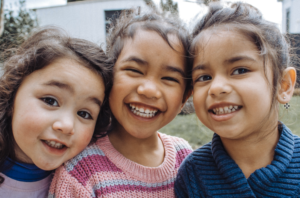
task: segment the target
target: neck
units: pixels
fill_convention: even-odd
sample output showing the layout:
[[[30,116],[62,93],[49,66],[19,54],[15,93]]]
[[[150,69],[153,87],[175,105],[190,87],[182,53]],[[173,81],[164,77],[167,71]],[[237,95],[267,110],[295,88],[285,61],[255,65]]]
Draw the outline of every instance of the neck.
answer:
[[[278,126],[274,130],[266,132],[266,133],[258,132],[253,133],[249,136],[241,139],[231,139],[221,138],[223,144],[227,152],[230,156],[237,164],[241,169],[247,179],[255,170],[268,166],[273,160],[276,146],[279,140],[280,135],[278,131]]]
[[[162,142],[159,137],[157,132],[153,132],[153,134],[146,138],[141,139],[133,136],[129,133],[120,125],[114,129],[109,135],[110,142],[111,142],[115,149],[128,159],[142,165],[149,167],[156,167],[163,163],[164,157],[164,147]]]

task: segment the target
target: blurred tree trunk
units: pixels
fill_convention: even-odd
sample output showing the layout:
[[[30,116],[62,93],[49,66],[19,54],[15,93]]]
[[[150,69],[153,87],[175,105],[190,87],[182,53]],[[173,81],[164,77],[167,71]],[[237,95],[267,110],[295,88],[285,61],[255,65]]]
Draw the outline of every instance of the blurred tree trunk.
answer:
[[[4,0],[0,0],[0,38],[4,30]]]

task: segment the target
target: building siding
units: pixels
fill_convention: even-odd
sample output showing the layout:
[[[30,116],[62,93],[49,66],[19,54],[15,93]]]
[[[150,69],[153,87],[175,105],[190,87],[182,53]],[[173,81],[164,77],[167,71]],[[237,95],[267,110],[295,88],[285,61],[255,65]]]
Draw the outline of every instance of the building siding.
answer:
[[[284,33],[292,33],[290,34],[300,33],[300,0],[283,0],[282,3],[282,32]],[[286,31],[287,22],[287,18],[286,18],[288,9],[290,12],[290,27],[289,32]]]
[[[105,42],[106,33],[105,30],[105,11],[110,10],[119,10],[128,9],[136,7],[141,7],[145,9],[147,8],[143,0],[97,0],[91,1],[92,0],[88,1],[68,3],[67,5],[46,8],[36,9],[37,18],[40,26],[45,26],[52,25],[63,28],[65,30],[73,37],[82,38],[96,43],[100,45]]]

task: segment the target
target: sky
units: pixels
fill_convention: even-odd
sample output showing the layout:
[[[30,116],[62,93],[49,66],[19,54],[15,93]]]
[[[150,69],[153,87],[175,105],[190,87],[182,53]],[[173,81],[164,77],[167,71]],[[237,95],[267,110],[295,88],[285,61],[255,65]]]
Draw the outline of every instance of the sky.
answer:
[[[267,20],[271,21],[275,23],[280,27],[281,27],[282,13],[281,3],[276,0],[241,0],[244,2],[251,4],[256,7],[263,13],[263,17]],[[173,0],[173,1],[178,3],[180,17],[186,22],[189,23],[196,16],[202,16],[205,12],[207,10],[205,6],[201,6],[195,3],[192,2],[196,0],[187,0],[189,1],[181,0]],[[35,8],[52,6],[59,5],[65,5],[67,0],[26,0],[28,9],[29,8]],[[10,4],[16,1],[17,0],[4,0],[6,5]],[[240,1],[240,0],[230,0],[230,2],[235,2]],[[157,4],[161,1],[159,0],[153,0]]]

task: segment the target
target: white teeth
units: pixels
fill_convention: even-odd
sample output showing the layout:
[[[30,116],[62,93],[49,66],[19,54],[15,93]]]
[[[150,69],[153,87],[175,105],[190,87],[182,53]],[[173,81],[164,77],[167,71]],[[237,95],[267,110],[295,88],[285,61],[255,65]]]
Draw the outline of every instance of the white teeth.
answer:
[[[59,149],[63,148],[64,145],[60,143],[54,141],[50,141],[46,140],[45,143],[51,147]]]
[[[217,115],[224,114],[233,112],[237,110],[238,108],[238,106],[235,106],[231,105],[229,106],[221,107],[213,109],[211,110]]]
[[[139,108],[131,104],[129,104],[130,107],[132,112],[137,115],[143,117],[147,118],[151,118],[154,117],[158,110],[151,110],[141,107]]]

